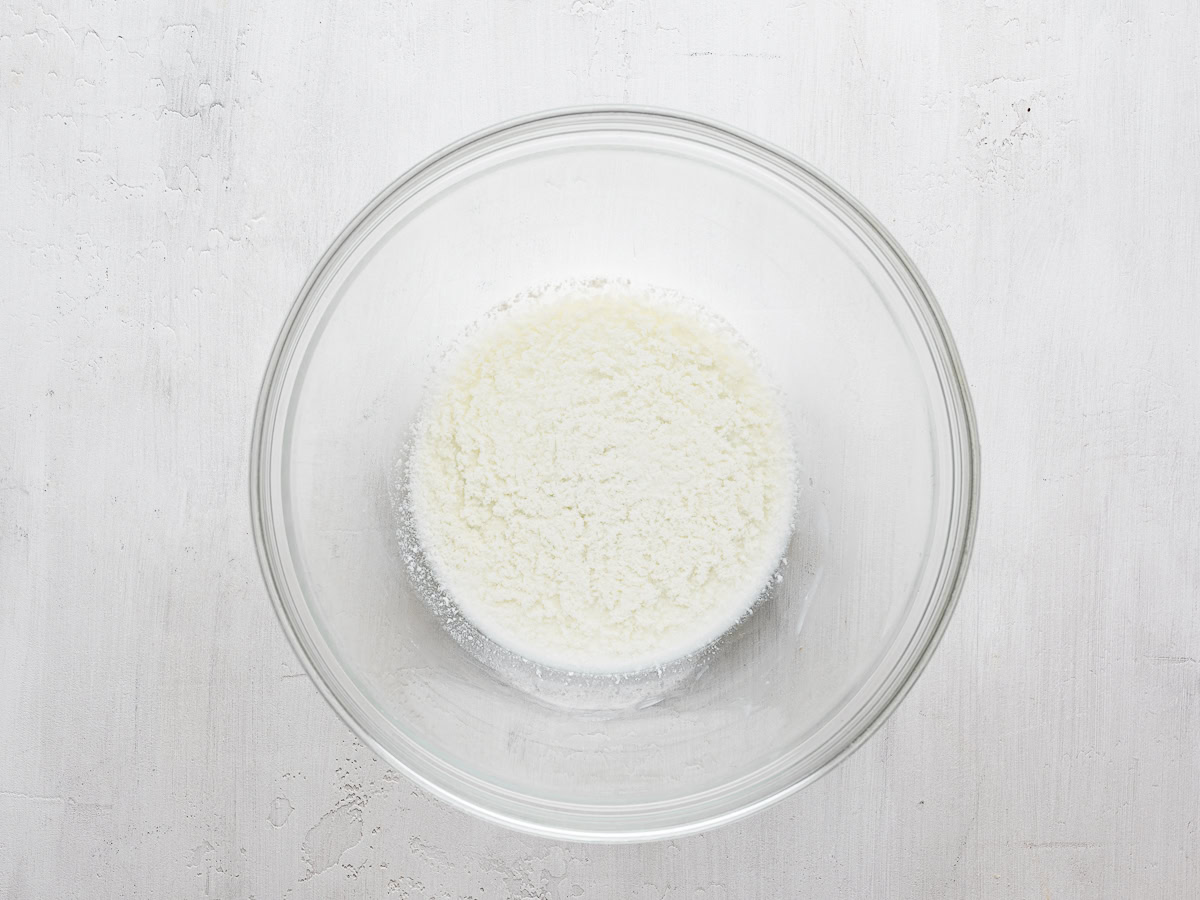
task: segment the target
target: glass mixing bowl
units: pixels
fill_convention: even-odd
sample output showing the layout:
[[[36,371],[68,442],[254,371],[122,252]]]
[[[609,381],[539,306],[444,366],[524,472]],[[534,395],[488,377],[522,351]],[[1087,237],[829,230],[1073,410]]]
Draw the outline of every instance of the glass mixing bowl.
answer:
[[[829,179],[786,154],[721,125],[667,112],[605,108],[548,113],[489,129],[440,152],[393,183],[357,216],[318,263],[285,322],[269,365],[256,416],[251,487],[255,536],[266,581],[285,631],[317,686],[354,731],[383,758],[429,790],[488,820],[557,838],[620,841],[669,837],[727,822],[777,800],[825,773],[876,729],[915,680],[945,626],[967,566],[978,500],[977,439],[967,387],[946,324],[915,266],[876,220]],[[481,640],[466,640],[432,605],[396,538],[395,473],[431,372],[445,347],[488,309],[541,284],[599,277],[660,286],[709,306],[757,349],[793,420],[801,474],[797,524],[782,579],[747,619],[706,651],[666,667],[629,676],[575,676],[527,663]]]

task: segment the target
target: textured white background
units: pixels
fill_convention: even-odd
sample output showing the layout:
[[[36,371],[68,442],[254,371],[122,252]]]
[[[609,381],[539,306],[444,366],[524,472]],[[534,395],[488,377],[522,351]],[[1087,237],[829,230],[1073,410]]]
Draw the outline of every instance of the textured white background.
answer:
[[[1200,891],[1200,119],[1200,6],[1192,2],[740,2],[664,0],[55,3],[0,3],[0,898],[617,898],[683,900],[742,897],[1000,898],[1195,897]],[[705,836],[634,848],[556,845],[483,825],[412,788],[364,750],[318,696],[285,642],[260,581],[249,531],[246,481],[252,407],[274,335],[309,268],[347,220],[380,189],[417,159],[473,129],[546,107],[608,100],[665,105],[720,118],[780,144],[824,169],[866,203],[912,253],[944,305],[974,392],[985,460],[976,558],[955,618],[924,677],[885,728],[833,775],[761,815]]]

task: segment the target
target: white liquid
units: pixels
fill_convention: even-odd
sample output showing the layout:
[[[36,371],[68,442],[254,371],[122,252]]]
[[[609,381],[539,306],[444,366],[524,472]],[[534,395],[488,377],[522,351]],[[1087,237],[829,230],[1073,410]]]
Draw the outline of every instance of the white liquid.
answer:
[[[516,305],[490,319],[445,362],[418,424],[408,474],[416,533],[438,579],[468,620],[496,642],[534,661],[575,671],[627,671],[657,665],[701,648],[732,626],[756,600],[784,554],[793,511],[794,461],[783,411],[752,355],[730,328],[694,310],[622,288],[598,287]]]

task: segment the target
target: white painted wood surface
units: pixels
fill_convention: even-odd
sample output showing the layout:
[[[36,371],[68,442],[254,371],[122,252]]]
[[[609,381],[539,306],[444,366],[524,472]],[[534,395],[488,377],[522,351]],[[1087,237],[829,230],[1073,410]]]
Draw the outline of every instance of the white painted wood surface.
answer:
[[[57,3],[16,1],[0,11],[0,897],[393,898],[1072,897],[1195,897],[1200,891],[1200,161],[1200,6],[1183,0],[1108,2],[725,2],[677,0]],[[361,204],[411,163],[457,136],[504,118],[549,107],[609,100],[665,105],[720,118],[787,147],[831,174],[876,212],[914,256],[944,304],[974,390],[984,454],[983,504],[974,564],[956,616],[929,669],[893,719],[851,760],[818,784],[753,819],[701,837],[631,848],[557,845],[485,826],[415,790],[361,747],[320,698],[287,647],[260,581],[249,531],[246,483],[251,412],[273,337],[310,266]]]

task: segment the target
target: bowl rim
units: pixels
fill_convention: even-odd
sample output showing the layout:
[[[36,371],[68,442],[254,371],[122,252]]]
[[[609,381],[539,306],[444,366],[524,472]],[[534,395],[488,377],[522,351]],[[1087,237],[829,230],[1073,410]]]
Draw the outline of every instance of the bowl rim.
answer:
[[[974,545],[980,492],[980,451],[972,399],[956,347],[937,301],[915,264],[887,229],[847,191],[819,170],[780,147],[713,119],[660,107],[608,104],[559,108],[516,117],[475,132],[424,158],[386,186],[345,226],[316,263],[293,302],[276,339],[260,387],[251,439],[249,493],[253,536],[260,567],[276,616],[302,666],[338,716],[380,758],[428,791],[480,819],[552,839],[613,843],[667,839],[703,831],[743,818],[790,795],[824,775],[855,752],[886,721],[920,676],[941,640],[960,595]],[[352,711],[357,704],[333,679],[324,661],[316,658],[289,607],[291,599],[279,571],[280,548],[272,532],[271,445],[282,388],[282,363],[292,357],[318,287],[364,235],[359,228],[393,197],[461,164],[459,157],[502,136],[536,127],[597,124],[618,127],[622,121],[641,124],[641,131],[673,128],[672,136],[688,138],[688,129],[741,149],[751,161],[781,167],[815,183],[862,225],[904,277],[920,310],[941,359],[934,360],[950,410],[954,503],[942,563],[950,566],[927,601],[920,625],[902,650],[899,660],[871,697],[839,731],[835,747],[797,777],[750,800],[722,809],[700,809],[695,817],[678,817],[665,825],[625,824],[618,828],[598,827],[597,808],[551,803],[532,795],[518,793],[464,772],[413,745],[430,768],[447,780],[442,782],[385,746]],[[523,804],[528,815],[510,813],[471,799],[454,786],[470,782],[490,794]],[[689,805],[709,806],[702,793],[668,803],[677,814]],[[604,810],[646,810],[639,815],[654,815],[647,804],[632,804]],[[559,822],[551,823],[534,814],[551,806]]]

